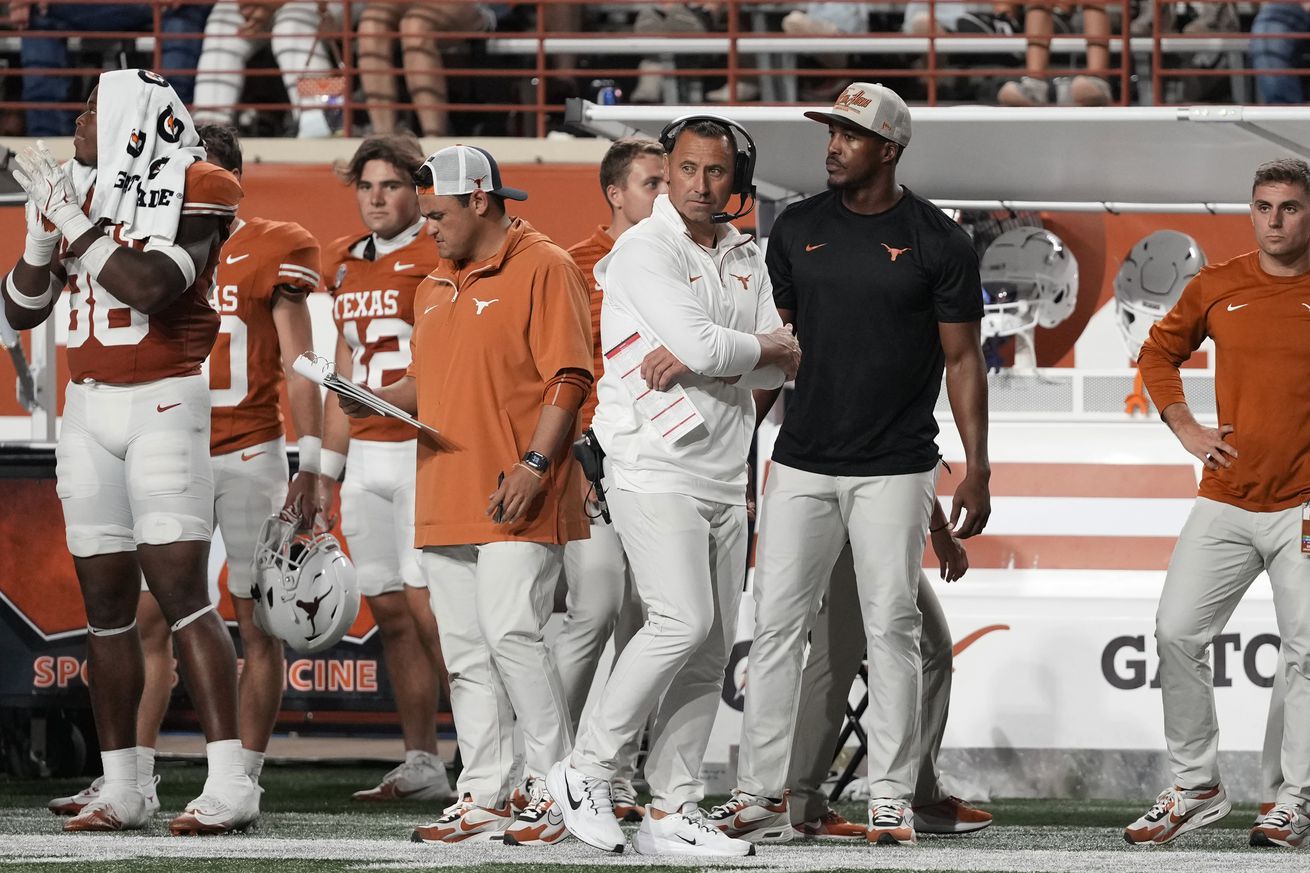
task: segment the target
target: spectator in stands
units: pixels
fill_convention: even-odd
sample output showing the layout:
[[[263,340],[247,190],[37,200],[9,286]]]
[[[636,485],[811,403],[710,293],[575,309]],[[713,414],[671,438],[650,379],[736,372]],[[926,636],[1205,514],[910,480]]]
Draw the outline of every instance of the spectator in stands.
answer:
[[[707,29],[707,16],[702,10],[678,3],[661,3],[640,7],[633,27],[634,33],[645,35],[690,33],[704,33]],[[650,104],[675,101],[665,99],[665,74],[675,68],[672,59],[667,56],[659,58],[645,58],[639,64],[639,77],[630,98],[631,103]],[[667,96],[675,97],[676,92]]]
[[[10,22],[17,30],[88,32],[93,33],[152,30],[154,23],[152,6],[140,4],[50,4],[25,0],[10,0]],[[23,69],[64,69],[69,66],[67,38],[61,37],[25,37],[21,39],[20,58]],[[160,33],[166,35],[199,34],[203,29],[211,7],[205,3],[164,6],[160,13]],[[27,74],[22,77],[22,100],[31,103],[61,103],[68,101],[70,77],[58,74]],[[26,111],[26,133],[30,136],[60,137],[73,135],[75,118],[81,110],[52,110],[47,108]],[[164,39],[162,43],[161,64],[166,71],[196,69],[201,46],[200,39]],[[189,103],[193,97],[194,79],[170,72],[168,78],[180,98]]]
[[[839,34],[867,33],[869,29],[868,16],[871,4],[847,3],[808,3],[790,12],[781,22],[784,33],[807,36],[835,36]],[[813,82],[801,92],[802,99],[827,101],[832,99],[844,89],[849,79],[842,76]],[[825,67],[835,69],[847,67],[850,57],[843,53],[814,55],[813,60]],[[741,88],[739,84],[739,100]]]
[[[1110,31],[1109,16],[1105,5],[1084,3],[1081,7],[1084,34],[1087,41],[1086,57],[1088,74],[1071,77],[1049,77],[1050,44],[1054,31],[1054,0],[1040,0],[1025,5],[1024,28],[1028,43],[1026,55],[1027,75],[1018,80],[1004,83],[997,97],[1002,105],[1023,107],[1051,104],[1089,106],[1104,106],[1112,102],[1112,93],[1106,76],[1110,67],[1109,41]]]
[[[245,78],[244,68],[265,41],[269,42],[283,79],[300,137],[330,136],[334,127],[324,110],[323,89],[314,89],[315,79],[325,80],[335,72],[335,67],[319,34],[322,17],[319,4],[308,0],[285,2],[239,3],[235,0],[218,0],[206,26],[202,53],[199,58],[193,116],[197,124],[232,124],[234,116],[233,104],[239,103]]]
[[[1310,32],[1310,3],[1261,3],[1252,26],[1252,35],[1265,35]],[[1306,52],[1306,41],[1299,38],[1251,39],[1250,52],[1251,67],[1257,70],[1283,70],[1300,68]],[[1256,75],[1256,87],[1260,102],[1267,104],[1300,104],[1305,102],[1300,75]]]
[[[392,105],[398,100],[393,59],[393,36],[399,31],[405,81],[422,136],[442,136],[448,132],[448,113],[444,105],[448,100],[448,89],[437,35],[443,32],[489,31],[496,27],[496,16],[488,5],[452,2],[423,5],[371,3],[365,7],[357,27],[358,64],[372,128],[375,135],[395,132],[397,111]]]

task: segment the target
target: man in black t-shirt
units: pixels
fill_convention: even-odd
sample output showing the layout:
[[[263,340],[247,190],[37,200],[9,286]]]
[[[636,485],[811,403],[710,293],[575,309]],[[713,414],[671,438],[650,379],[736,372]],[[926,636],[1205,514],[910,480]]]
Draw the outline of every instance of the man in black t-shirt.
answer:
[[[898,95],[879,85],[855,82],[840,95],[831,113],[805,113],[828,126],[828,191],[787,208],[773,226],[766,258],[782,320],[793,323],[806,354],[776,447],[763,505],[754,592],[757,608],[736,793],[710,820],[733,836],[766,840],[790,838],[775,829],[782,817],[805,641],[839,553],[849,537],[868,652],[870,701],[867,719],[870,792],[868,841],[907,845],[916,842],[914,813],[920,757],[921,615],[921,566],[927,530],[966,537],[982,532],[990,511],[985,369],[980,344],[982,297],[977,258],[966,234],[930,202],[895,183],[895,167],[910,138],[910,113]],[[944,370],[954,416],[963,440],[967,465],[947,522],[936,503],[937,425],[933,414]],[[934,636],[949,635],[943,620],[927,630]]]

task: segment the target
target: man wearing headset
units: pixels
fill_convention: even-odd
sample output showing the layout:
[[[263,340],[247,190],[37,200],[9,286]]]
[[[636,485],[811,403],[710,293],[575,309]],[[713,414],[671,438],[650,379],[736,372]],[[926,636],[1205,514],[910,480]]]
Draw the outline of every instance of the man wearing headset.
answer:
[[[736,124],[713,116],[688,116],[666,127],[660,138],[668,155],[668,193],[656,199],[651,217],[623,235],[593,271],[602,288],[601,335],[605,363],[593,428],[608,456],[606,477],[611,514],[649,617],[617,660],[604,688],[580,728],[573,754],[552,767],[546,782],[570,832],[584,842],[607,851],[622,852],[625,840],[612,812],[610,788],[620,750],[634,738],[658,704],[646,770],[653,800],[633,842],[640,854],[752,855],[753,845],[727,837],[687,815],[705,795],[698,773],[718,705],[724,670],[732,642],[746,559],[746,464],[753,428],[752,389],[776,387],[796,373],[800,347],[778,316],[764,259],[753,241],[726,222],[747,212],[755,154],[749,135]],[[744,206],[732,215],[724,211],[734,193]]]

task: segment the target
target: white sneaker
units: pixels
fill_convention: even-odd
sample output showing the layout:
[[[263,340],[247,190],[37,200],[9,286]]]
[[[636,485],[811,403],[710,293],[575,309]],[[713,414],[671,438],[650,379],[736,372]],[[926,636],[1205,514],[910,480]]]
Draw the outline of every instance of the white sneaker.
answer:
[[[896,845],[911,846],[917,844],[917,837],[914,825],[914,817],[911,805],[895,798],[876,798],[869,801],[869,825],[867,833],[868,842],[877,845]]]
[[[259,818],[259,803],[261,792],[243,773],[240,785],[236,782],[212,787],[207,783],[202,794],[186,806],[185,810],[170,822],[170,832],[174,835],[209,835],[245,831]]]
[[[546,787],[561,813],[566,829],[581,841],[595,848],[621,854],[627,843],[614,815],[610,785],[607,780],[589,777],[561,761],[553,765],[546,777]]]
[[[528,803],[518,816],[516,821],[504,831],[503,842],[510,845],[549,845],[563,841],[568,835],[561,813],[546,788],[544,779],[529,777]]]
[[[513,819],[509,804],[499,809],[492,809],[479,806],[472,801],[471,795],[466,793],[461,800],[446,808],[441,817],[431,824],[417,827],[410,836],[413,842],[454,844],[468,841],[473,842],[499,840]]]
[[[1303,810],[1293,804],[1278,804],[1250,831],[1250,846],[1281,846],[1298,849],[1310,836],[1310,819]]]
[[[381,783],[373,788],[354,792],[353,799],[372,801],[412,800],[426,800],[444,802],[456,799],[457,795],[451,786],[444,762],[438,757],[430,753],[420,753],[411,761],[404,761],[385,775]]]
[[[105,779],[101,776],[96,778],[89,786],[70,796],[57,797],[49,801],[48,808],[54,815],[76,815],[89,804],[99,799],[100,793]]]
[[[1193,790],[1187,790],[1171,787],[1162,792],[1150,809],[1124,830],[1125,840],[1131,844],[1143,844],[1162,845],[1189,831],[1216,822],[1229,814],[1232,807],[1221,784],[1212,788]]]
[[[638,854],[647,855],[740,856],[755,855],[755,845],[744,840],[730,838],[699,816],[695,817],[681,813],[662,813],[651,806],[633,838],[633,847]]]
[[[776,802],[767,798],[736,791],[728,802],[712,808],[705,817],[705,822],[730,837],[754,843],[780,843],[789,842],[793,836],[787,797],[788,792],[784,791],[782,799]]]
[[[152,812],[145,794],[138,785],[115,786],[105,789],[102,782],[97,798],[84,805],[79,812],[64,823],[64,830],[70,832],[116,831],[141,829],[149,822]]]

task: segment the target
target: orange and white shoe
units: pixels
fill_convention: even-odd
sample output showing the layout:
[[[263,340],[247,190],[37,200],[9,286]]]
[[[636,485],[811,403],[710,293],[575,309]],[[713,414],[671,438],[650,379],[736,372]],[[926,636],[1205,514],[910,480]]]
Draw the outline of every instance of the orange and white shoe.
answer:
[[[530,788],[531,778],[530,778],[514,789],[511,794],[509,802],[513,812],[516,815],[526,810],[530,802]]]
[[[731,838],[754,843],[781,843],[790,841],[794,835],[791,823],[788,802],[788,792],[784,790],[782,799],[776,800],[737,791],[726,803],[713,807],[704,817],[705,823]]]
[[[89,786],[72,795],[54,798],[48,802],[48,808],[53,814],[71,816],[79,814],[85,806],[99,799],[101,789],[105,779],[101,776],[96,778]]]
[[[1259,804],[1257,813],[1254,820],[1254,825],[1259,825],[1265,817],[1275,808],[1275,802],[1263,802]]]
[[[1162,845],[1189,831],[1211,824],[1227,816],[1232,809],[1222,785],[1207,789],[1189,790],[1172,787],[1162,792],[1149,810],[1124,831],[1125,841],[1135,845]]]
[[[635,788],[630,780],[616,778],[611,781],[611,793],[614,815],[618,820],[630,823],[639,823],[645,815],[645,808],[638,803]]]
[[[260,814],[259,805],[262,790],[243,775],[243,784],[228,784],[212,787],[207,784],[201,795],[187,805],[182,813],[173,819],[170,825],[170,833],[176,836],[204,836],[246,831],[255,823]]]
[[[63,829],[68,832],[103,832],[141,829],[148,824],[153,812],[143,791],[133,784],[103,788],[103,782],[96,798],[82,806],[78,812],[64,823]]]
[[[821,818],[795,825],[793,829],[795,837],[802,840],[837,841],[867,840],[867,830],[865,826],[850,822],[830,808]]]
[[[934,834],[960,834],[974,832],[984,829],[992,824],[992,815],[956,797],[951,796],[939,802],[913,808],[915,829],[917,833]]]
[[[413,842],[437,844],[454,844],[465,842],[500,840],[513,820],[510,804],[498,809],[491,809],[479,806],[472,801],[471,795],[466,793],[460,801],[445,809],[441,817],[433,823],[416,828],[410,837]]]
[[[1310,817],[1300,808],[1292,804],[1278,804],[1272,808],[1250,832],[1250,845],[1259,847],[1268,846],[1280,846],[1298,849],[1310,836]]]
[[[876,845],[894,845],[911,846],[917,844],[914,813],[908,803],[892,798],[877,798],[869,800],[869,825],[866,838],[869,843]]]
[[[545,780],[541,778],[529,778],[529,804],[518,816],[516,821],[504,831],[503,842],[510,845],[550,845],[564,840],[568,835],[561,813],[546,789]]]

